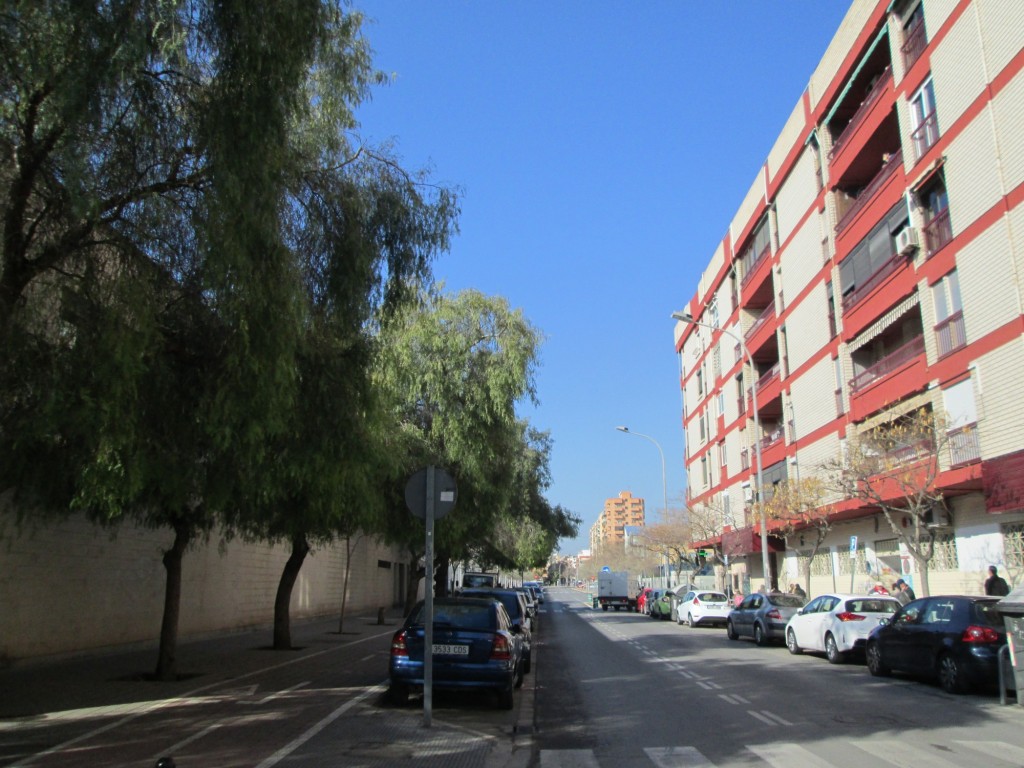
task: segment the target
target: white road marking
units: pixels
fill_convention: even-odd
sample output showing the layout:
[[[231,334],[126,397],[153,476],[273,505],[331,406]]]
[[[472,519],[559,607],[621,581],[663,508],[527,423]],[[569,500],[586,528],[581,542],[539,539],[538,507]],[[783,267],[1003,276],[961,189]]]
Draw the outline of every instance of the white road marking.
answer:
[[[644,752],[657,768],[699,768],[703,766],[714,766],[714,764],[695,747],[680,747],[645,748]]]
[[[992,757],[1024,766],[1024,747],[1003,742],[961,741],[953,742],[971,748]]]
[[[850,741],[855,747],[883,761],[894,765],[915,768],[926,764],[930,768],[959,768],[962,764],[958,762],[951,762],[938,756],[935,750],[913,746],[897,739],[885,739],[879,740],[856,740]]]
[[[776,768],[832,768],[831,764],[825,761],[799,745],[792,743],[776,743],[778,744],[748,745],[747,748],[763,760]]]

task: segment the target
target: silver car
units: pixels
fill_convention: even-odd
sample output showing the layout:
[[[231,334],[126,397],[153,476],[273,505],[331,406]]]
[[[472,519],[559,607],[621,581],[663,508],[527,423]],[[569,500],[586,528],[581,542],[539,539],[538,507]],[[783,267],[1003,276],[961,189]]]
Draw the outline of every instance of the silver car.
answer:
[[[729,613],[726,625],[729,639],[734,640],[744,637],[751,637],[757,645],[764,646],[773,640],[784,641],[787,622],[803,607],[805,601],[797,595],[772,592],[767,594],[758,592],[746,596],[740,604]]]

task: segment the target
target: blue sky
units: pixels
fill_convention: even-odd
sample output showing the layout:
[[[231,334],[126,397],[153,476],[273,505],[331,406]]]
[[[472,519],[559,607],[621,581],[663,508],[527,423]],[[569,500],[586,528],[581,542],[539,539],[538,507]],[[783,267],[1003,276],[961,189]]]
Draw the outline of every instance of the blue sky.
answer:
[[[460,237],[434,267],[451,292],[470,287],[505,297],[545,334],[537,380],[540,406],[523,411],[537,428],[550,431],[553,439],[551,500],[583,518],[579,539],[561,542],[563,554],[582,550],[606,499],[626,490],[646,499],[648,521],[655,521],[663,508],[661,457],[652,441],[615,431],[618,424],[650,436],[664,449],[668,506],[681,507],[685,484],[681,403],[671,315],[693,296],[699,278],[848,9],[848,0],[624,1],[540,0],[353,0],[369,21],[364,29],[378,67],[395,77],[357,112],[363,137],[372,143],[391,141],[406,168],[432,167],[434,179],[461,188]]]

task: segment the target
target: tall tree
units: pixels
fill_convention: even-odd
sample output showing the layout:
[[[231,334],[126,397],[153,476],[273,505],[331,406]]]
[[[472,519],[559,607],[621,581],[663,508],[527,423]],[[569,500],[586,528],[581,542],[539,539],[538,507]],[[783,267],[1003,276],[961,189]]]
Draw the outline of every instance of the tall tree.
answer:
[[[798,479],[792,479],[775,486],[771,497],[765,501],[765,511],[768,519],[775,522],[775,531],[786,539],[788,549],[792,549],[802,555],[802,573],[806,595],[811,596],[811,564],[831,532],[835,507],[831,502],[835,498],[822,477],[812,476]]]

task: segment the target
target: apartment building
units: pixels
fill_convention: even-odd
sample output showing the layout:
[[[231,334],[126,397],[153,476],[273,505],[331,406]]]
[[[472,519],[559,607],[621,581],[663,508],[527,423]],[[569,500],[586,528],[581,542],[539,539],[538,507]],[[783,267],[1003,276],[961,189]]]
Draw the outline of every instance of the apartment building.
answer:
[[[617,497],[606,499],[602,513],[590,530],[590,547],[592,551],[615,547],[621,549],[625,547],[627,537],[626,528],[630,526],[645,526],[645,504],[643,498],[633,496],[630,491],[622,491]]]
[[[810,563],[800,530],[783,535],[768,522],[763,557],[760,515],[756,513],[758,453],[764,487],[822,472],[829,461],[842,455],[848,441],[920,409],[942,416],[945,449],[937,456],[945,510],[933,520],[936,549],[928,568],[931,592],[978,592],[990,562],[1019,583],[1024,567],[1024,410],[1018,406],[1018,380],[1024,371],[1023,263],[1024,259],[1024,3],[995,0],[855,0],[846,16],[709,260],[694,295],[676,312],[675,340],[683,392],[689,504],[721,519],[715,542],[731,555],[731,584],[739,589],[790,583],[809,565],[814,591],[859,588],[871,580],[916,579],[914,559],[877,507],[837,498],[825,547]]]

